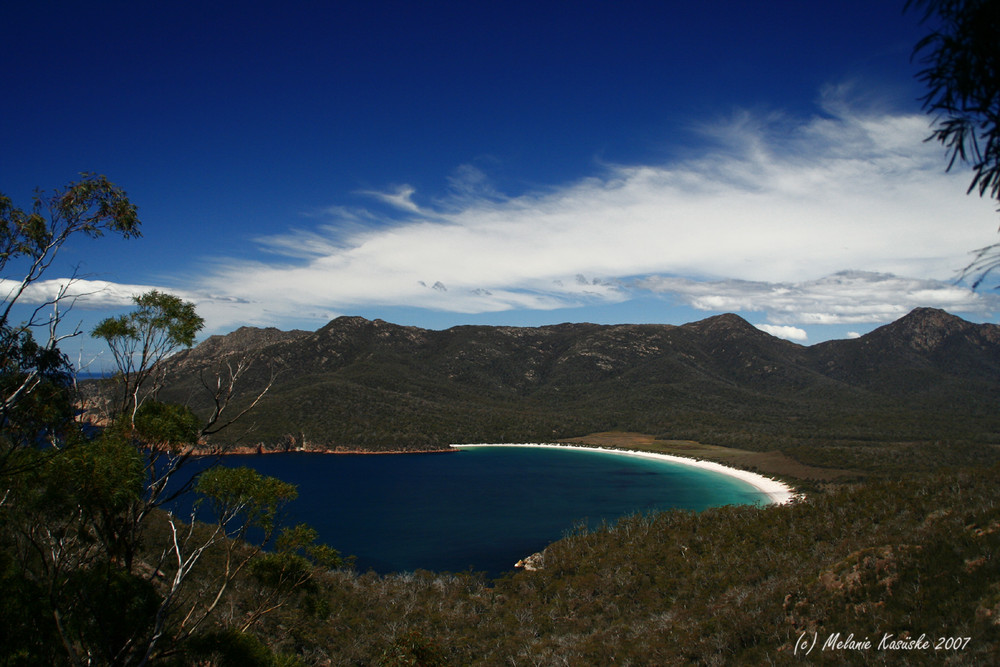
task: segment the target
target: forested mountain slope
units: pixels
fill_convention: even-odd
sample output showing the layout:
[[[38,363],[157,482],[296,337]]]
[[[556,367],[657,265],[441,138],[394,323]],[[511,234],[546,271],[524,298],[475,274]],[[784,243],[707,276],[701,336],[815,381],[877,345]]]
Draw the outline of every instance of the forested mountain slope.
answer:
[[[751,448],[786,449],[808,459],[819,444],[850,449],[844,455],[866,457],[857,444],[872,441],[930,443],[943,440],[987,454],[1000,439],[1000,325],[971,323],[937,309],[919,309],[858,339],[832,341],[806,347],[767,335],[736,315],[722,315],[679,326],[566,324],[534,328],[467,326],[435,331],[352,317],[337,318],[315,332],[244,328],[225,336],[216,336],[170,359],[162,399],[186,402],[198,412],[209,408],[201,382],[238,361],[253,361],[241,384],[245,396],[252,396],[274,375],[273,385],[253,414],[254,430],[228,434],[267,447],[313,446],[378,449],[440,448],[458,442],[551,440],[607,430],[626,430]]]

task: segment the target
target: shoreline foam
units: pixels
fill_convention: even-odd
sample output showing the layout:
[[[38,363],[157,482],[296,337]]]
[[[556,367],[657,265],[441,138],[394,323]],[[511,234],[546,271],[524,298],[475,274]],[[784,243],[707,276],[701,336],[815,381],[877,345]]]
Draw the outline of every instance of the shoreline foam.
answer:
[[[716,462],[658,453],[635,450],[631,450],[594,446],[568,445],[552,443],[477,443],[475,444],[452,444],[451,447],[458,449],[480,447],[523,447],[546,448],[562,448],[586,451],[594,451],[659,460],[704,469],[738,479],[749,484],[767,496],[772,504],[787,504],[799,496],[792,488],[783,482],[752,472],[730,467]]]

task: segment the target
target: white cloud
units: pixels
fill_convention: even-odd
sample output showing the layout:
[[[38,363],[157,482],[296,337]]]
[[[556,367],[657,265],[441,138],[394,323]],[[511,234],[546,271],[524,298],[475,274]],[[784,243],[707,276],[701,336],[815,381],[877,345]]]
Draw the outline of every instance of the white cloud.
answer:
[[[807,332],[803,329],[791,326],[762,324],[755,325],[755,327],[773,336],[797,342],[805,342],[808,338]]]
[[[416,191],[412,186],[404,185],[399,187],[393,192],[362,191],[358,194],[363,194],[371,196],[404,211],[417,214],[421,213],[420,207],[411,200]]]
[[[231,295],[215,295],[195,290],[183,290],[162,286],[117,283],[107,281],[75,278],[41,280],[31,283],[16,299],[18,305],[30,308],[59,301],[61,314],[65,315],[69,309],[88,311],[105,311],[134,307],[133,297],[154,290],[169,293],[194,303],[199,314],[205,318],[207,331],[217,331],[234,322],[244,321],[247,316],[248,307],[255,307],[245,300]],[[7,279],[0,279],[0,303],[8,302],[20,287],[20,282]],[[257,322],[278,324],[283,316],[264,311],[259,313]],[[311,314],[321,319],[330,312],[316,312]]]
[[[134,285],[95,280],[66,278],[60,279],[39,280],[30,284],[18,298],[19,303],[35,305],[54,302],[57,298],[67,302],[72,300],[74,307],[93,309],[116,308],[133,305],[132,297],[154,289],[171,291],[163,288],[144,285]],[[5,300],[11,297],[20,286],[20,282],[7,279],[0,279],[0,294],[5,295]]]
[[[654,290],[703,310],[765,312],[771,326],[888,321],[921,304],[980,314],[996,308],[996,301],[947,282],[972,259],[968,251],[993,243],[996,218],[991,203],[965,194],[967,174],[945,174],[941,147],[923,141],[929,130],[925,116],[859,109],[845,100],[844,92],[830,87],[823,95],[823,113],[807,119],[745,113],[703,129],[713,143],[701,153],[666,164],[612,165],[588,178],[516,196],[500,195],[478,167],[459,167],[447,183],[448,196],[418,207],[412,185],[365,193],[395,208],[384,216],[365,209],[329,207],[325,224],[257,239],[263,248],[275,252],[275,261],[218,260],[184,292],[194,295],[210,327],[324,318],[365,307],[406,306],[460,313],[478,313],[517,309],[548,309],[628,300],[636,290]]]
[[[635,284],[638,288],[666,294],[697,309],[707,311],[750,311],[765,312],[770,322],[777,324],[837,324],[882,322],[894,320],[918,306],[938,307],[952,312],[986,314],[1000,309],[1000,299],[997,295],[980,293],[953,283],[928,279],[909,278],[872,272],[844,271],[816,280],[796,282],[771,282],[731,280],[715,281],[698,281],[686,278],[656,276],[639,280]]]

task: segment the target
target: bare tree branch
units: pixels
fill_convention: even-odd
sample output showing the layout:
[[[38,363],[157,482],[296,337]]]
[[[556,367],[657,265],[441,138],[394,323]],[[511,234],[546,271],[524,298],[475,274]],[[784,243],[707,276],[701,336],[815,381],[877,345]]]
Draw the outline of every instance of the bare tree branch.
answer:
[[[199,373],[199,379],[202,385],[212,397],[214,407],[211,415],[201,430],[200,435],[205,436],[216,434],[235,423],[255,408],[268,392],[279,374],[271,366],[269,379],[265,386],[246,407],[233,417],[220,423],[221,418],[229,406],[241,377],[251,368],[253,361],[245,356],[237,361],[235,367],[231,361],[227,360],[224,364],[228,375],[223,380],[223,370],[221,366],[216,369],[214,386],[205,379],[204,372]]]

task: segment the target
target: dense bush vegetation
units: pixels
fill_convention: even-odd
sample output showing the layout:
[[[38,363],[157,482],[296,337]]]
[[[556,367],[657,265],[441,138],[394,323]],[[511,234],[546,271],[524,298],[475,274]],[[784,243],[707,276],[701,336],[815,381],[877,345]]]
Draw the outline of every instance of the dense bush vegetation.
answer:
[[[72,278],[43,306],[22,308],[27,318],[15,320],[16,306],[28,287],[41,278],[69,237],[138,236],[139,220],[125,193],[102,177],[84,174],[81,180],[47,197],[40,190],[27,211],[0,194],[0,279],[15,287],[0,294],[0,663],[15,665],[137,665],[178,661],[184,665],[212,655],[273,658],[271,650],[246,632],[267,614],[308,591],[317,566],[332,567],[340,562],[337,552],[315,543],[316,533],[305,526],[281,527],[281,509],[297,495],[293,486],[248,469],[214,468],[187,484],[170,484],[200,438],[229,424],[227,395],[237,378],[219,382],[215,409],[204,422],[185,406],[162,404],[153,399],[163,371],[159,363],[179,347],[191,345],[203,322],[189,302],[155,291],[134,297],[133,311],[102,321],[92,334],[108,342],[119,372],[95,404],[100,422],[81,421],[73,369],[57,344],[80,331],[60,332]],[[198,497],[187,523],[170,513],[171,500],[188,492]],[[240,594],[240,584],[252,587],[252,594]]]
[[[242,356],[254,361],[245,379],[250,399],[270,382],[270,390],[254,409],[254,431],[231,430],[216,437],[218,443],[259,442],[266,448],[333,447],[387,450],[440,449],[453,443],[548,441],[604,431],[631,431],[762,451],[784,450],[804,463],[876,471],[884,462],[866,452],[863,443],[897,442],[932,450],[941,442],[952,462],[979,463],[1000,441],[1000,326],[971,324],[941,311],[921,309],[858,340],[832,341],[806,348],[768,336],[732,314],[681,326],[569,324],[535,328],[465,327],[433,331],[356,318],[338,318],[314,333],[243,329],[180,354],[170,361],[171,377],[160,396],[189,406],[204,416],[212,409],[197,379]]]
[[[836,633],[872,640],[873,649],[814,649],[809,661],[833,664],[941,664],[990,664],[1000,659],[1000,490],[995,483],[1000,469],[993,467],[905,475],[901,478],[834,487],[787,506],[717,508],[698,513],[679,511],[631,516],[592,531],[580,527],[546,549],[541,571],[513,573],[493,582],[473,573],[414,572],[383,576],[346,569],[312,570],[308,583],[283,596],[275,611],[244,632],[240,625],[258,609],[280,567],[271,555],[255,561],[231,585],[226,611],[196,636],[177,660],[206,659],[218,664],[471,665],[492,664],[757,664],[802,662],[793,652],[800,637],[822,644]],[[3,564],[4,663],[31,664],[38,657],[60,663],[60,648],[45,631],[44,599],[7,558]],[[107,624],[124,637],[142,631],[143,605],[154,605],[155,591],[131,579],[106,589],[115,599],[92,600],[91,633]],[[913,638],[969,637],[962,650],[877,650],[882,637]],[[198,565],[194,591],[209,584],[226,562],[226,549],[219,545]],[[152,522],[147,538],[152,545],[171,530],[166,521]],[[92,571],[65,583],[73,591],[86,590]],[[117,613],[126,600],[129,614]]]
[[[595,531],[579,529],[545,550],[543,570],[517,573],[497,581],[486,581],[471,573],[445,574],[421,572],[384,576],[340,570],[321,577],[325,613],[317,616],[313,607],[287,611],[268,620],[264,630],[275,647],[313,663],[330,659],[333,664],[571,664],[757,664],[802,662],[792,653],[803,632],[811,642],[814,632],[821,644],[834,633],[872,639],[872,650],[814,650],[810,661],[837,664],[942,664],[990,664],[1000,660],[1000,492],[995,483],[999,468],[943,472],[847,486],[780,508],[724,507],[697,513],[677,511],[628,517]],[[876,650],[884,635],[915,638],[925,633],[929,637],[970,637],[963,650]]]

